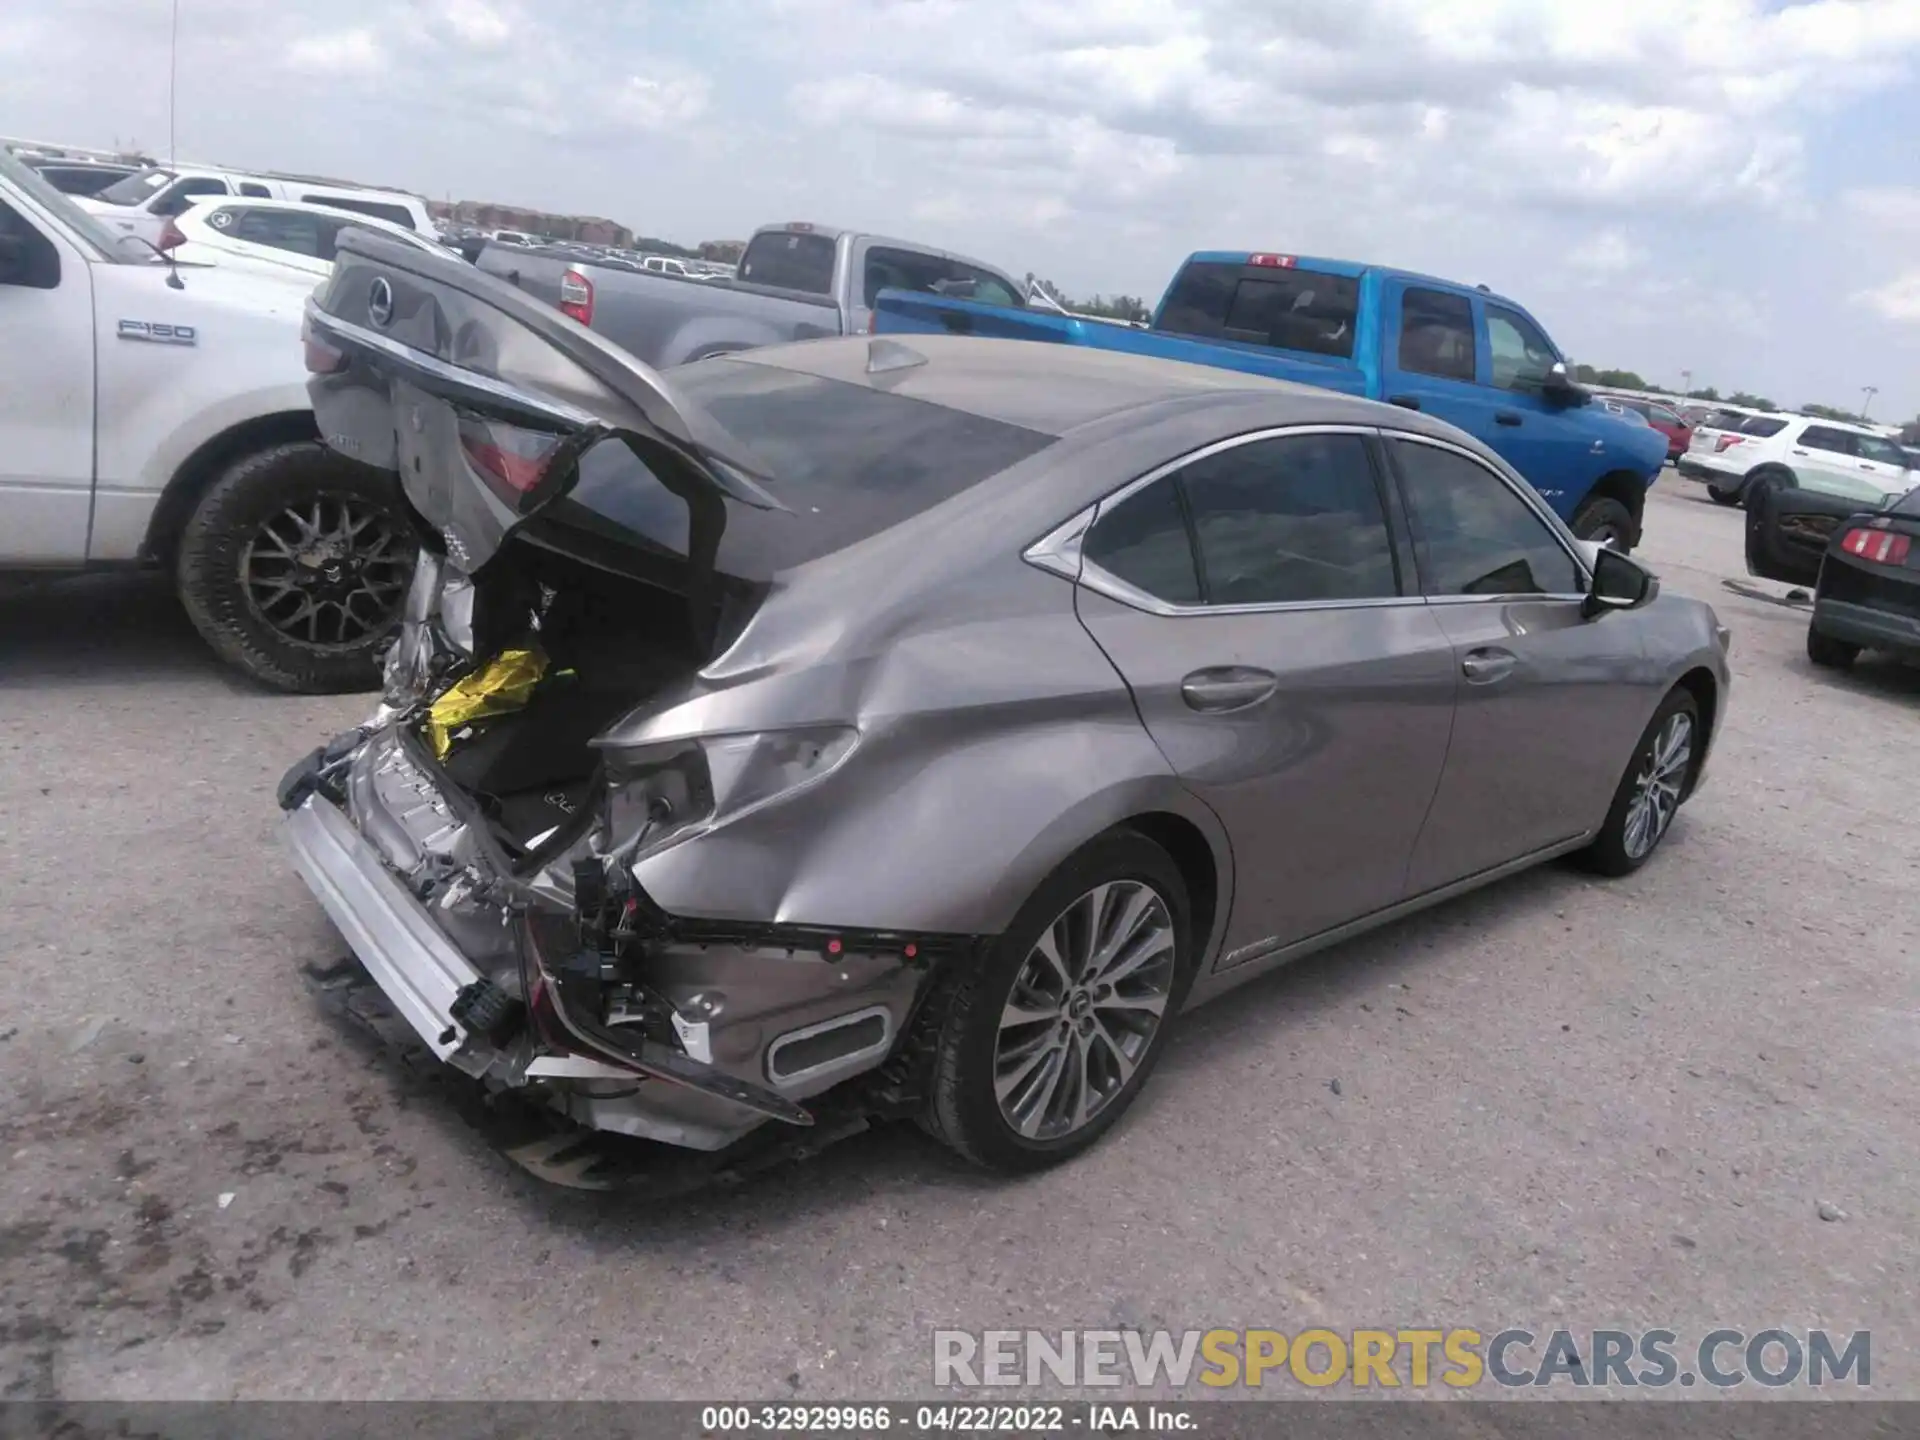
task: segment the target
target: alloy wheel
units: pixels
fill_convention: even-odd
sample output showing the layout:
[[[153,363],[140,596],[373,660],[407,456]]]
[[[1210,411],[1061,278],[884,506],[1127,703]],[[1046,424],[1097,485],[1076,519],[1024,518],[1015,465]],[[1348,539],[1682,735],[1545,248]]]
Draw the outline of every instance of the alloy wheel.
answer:
[[[1692,718],[1682,711],[1672,714],[1654,737],[1636,777],[1624,827],[1622,844],[1627,855],[1636,861],[1646,856],[1660,840],[1675,815],[1691,761]]]
[[[412,546],[392,514],[355,496],[322,495],[299,507],[288,507],[263,523],[246,545],[239,564],[248,606],[263,622],[291,640],[319,650],[351,647],[388,626],[403,599],[413,567]]]
[[[1125,879],[1095,886],[1066,908],[1040,936],[1017,973],[998,1024],[993,1075],[1001,1115],[1017,1134],[1029,1140],[1058,1140],[1087,1126],[1124,1088],[1146,1056],[1169,1005],[1176,971],[1176,946],[1172,915],[1164,898],[1149,884]]]

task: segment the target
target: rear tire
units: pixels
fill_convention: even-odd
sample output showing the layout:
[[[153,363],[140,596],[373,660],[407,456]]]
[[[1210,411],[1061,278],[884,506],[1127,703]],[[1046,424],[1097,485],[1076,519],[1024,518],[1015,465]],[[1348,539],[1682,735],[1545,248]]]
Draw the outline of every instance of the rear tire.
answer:
[[[1861,646],[1826,635],[1819,631],[1815,622],[1810,621],[1806,641],[1808,657],[1813,665],[1824,668],[1845,669],[1851,667],[1861,652]]]
[[[1628,508],[1618,500],[1605,496],[1589,496],[1576,511],[1571,526],[1576,538],[1600,542],[1623,553],[1629,553],[1639,541],[1639,531]]]
[[[1710,483],[1707,487],[1710,498],[1719,505],[1730,507],[1738,507],[1741,503],[1741,493],[1737,490],[1728,491],[1715,484]]]
[[[961,980],[947,1006],[936,1053],[924,1128],[973,1163],[1007,1173],[1030,1172],[1062,1162],[1092,1146],[1126,1111],[1158,1062],[1196,964],[1188,895],[1179,870],[1164,850],[1136,832],[1117,831],[1088,843],[1041,884],[976,971]],[[1138,955],[1150,957],[1116,975],[1116,969]],[[1121,922],[1137,914],[1133,929]]]
[[[1689,690],[1677,686],[1664,700],[1637,742],[1600,832],[1579,858],[1589,869],[1609,877],[1625,876],[1640,868],[1659,847],[1685,794],[1703,747],[1698,704]]]
[[[397,489],[389,477],[337,455],[313,440],[278,444],[235,461],[203,496],[184,528],[176,559],[176,588],[191,620],[221,659],[273,688],[301,694],[369,690],[379,681],[378,660],[397,627],[417,548]]]
[[[1762,497],[1773,490],[1797,488],[1797,480],[1791,471],[1775,466],[1764,466],[1748,474],[1738,495],[1742,504],[1750,508],[1758,501],[1764,503]]]

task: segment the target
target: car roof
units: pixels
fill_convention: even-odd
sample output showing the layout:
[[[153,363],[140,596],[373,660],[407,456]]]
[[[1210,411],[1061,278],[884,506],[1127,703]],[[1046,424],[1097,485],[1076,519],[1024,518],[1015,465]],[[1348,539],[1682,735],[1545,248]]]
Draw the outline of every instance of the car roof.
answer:
[[[1398,428],[1459,438],[1452,428],[1416,413],[1320,388],[1160,358],[1077,346],[945,335],[915,335],[903,338],[856,336],[761,348],[724,357],[725,362],[763,365],[878,389],[1058,437],[1116,414],[1148,406],[1197,405],[1265,397],[1275,403],[1269,423],[1392,424]]]
[[[1240,251],[1210,250],[1194,252],[1187,259],[1186,264],[1202,263],[1248,265],[1254,255],[1280,255],[1292,262],[1290,266],[1273,268],[1304,268],[1317,273],[1357,279],[1364,274],[1373,274],[1415,285],[1478,294],[1482,299],[1524,312],[1526,308],[1512,299],[1485,286],[1384,265],[1277,251]]]

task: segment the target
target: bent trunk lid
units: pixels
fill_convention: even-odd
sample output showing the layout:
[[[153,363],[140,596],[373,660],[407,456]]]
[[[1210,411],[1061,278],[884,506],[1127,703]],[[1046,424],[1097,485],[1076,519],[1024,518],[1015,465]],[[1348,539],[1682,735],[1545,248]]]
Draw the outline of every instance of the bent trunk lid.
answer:
[[[343,230],[332,276],[307,303],[308,388],[321,436],[333,449],[395,473],[410,504],[440,536],[450,559],[470,575],[483,569],[515,531],[578,484],[580,456],[602,440],[617,439],[636,451],[664,486],[681,495],[695,514],[712,511],[718,496],[763,509],[782,508],[754,480],[759,465],[706,414],[680,400],[659,374],[610,343],[510,285],[453,258],[442,258],[366,231]]]

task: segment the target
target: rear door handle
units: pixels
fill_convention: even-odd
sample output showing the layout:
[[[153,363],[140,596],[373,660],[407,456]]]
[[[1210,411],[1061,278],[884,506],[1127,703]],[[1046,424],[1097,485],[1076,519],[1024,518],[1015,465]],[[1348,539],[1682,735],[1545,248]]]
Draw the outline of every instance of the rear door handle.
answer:
[[[1414,411],[1419,411],[1423,408],[1420,401],[1416,396],[1405,394],[1389,396],[1386,403]]]
[[[1461,661],[1461,672],[1468,682],[1475,684],[1493,684],[1505,679],[1517,666],[1517,657],[1512,652],[1496,647],[1484,647],[1468,651]]]
[[[1199,712],[1220,713],[1243,709],[1259,703],[1269,697],[1277,687],[1277,677],[1269,671],[1248,667],[1225,666],[1201,669],[1188,674],[1181,683],[1181,695],[1188,707]]]
[[[1505,410],[1495,412],[1494,417],[1496,424],[1503,426],[1517,427],[1523,424],[1522,416],[1517,412]]]

